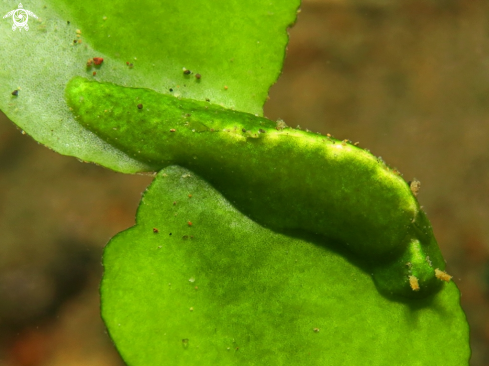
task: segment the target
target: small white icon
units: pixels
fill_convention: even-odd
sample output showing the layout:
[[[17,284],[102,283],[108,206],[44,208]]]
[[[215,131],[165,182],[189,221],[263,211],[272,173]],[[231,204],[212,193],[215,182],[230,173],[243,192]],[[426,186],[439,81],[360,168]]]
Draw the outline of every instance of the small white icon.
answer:
[[[21,3],[20,3],[18,7],[18,9],[13,10],[6,14],[3,18],[8,18],[6,17],[12,16],[13,22],[12,29],[14,32],[18,26],[19,30],[20,31],[21,31],[23,27],[27,32],[29,29],[29,27],[27,23],[28,21],[29,15],[37,19],[38,18],[35,14],[28,10],[23,9],[23,7]]]

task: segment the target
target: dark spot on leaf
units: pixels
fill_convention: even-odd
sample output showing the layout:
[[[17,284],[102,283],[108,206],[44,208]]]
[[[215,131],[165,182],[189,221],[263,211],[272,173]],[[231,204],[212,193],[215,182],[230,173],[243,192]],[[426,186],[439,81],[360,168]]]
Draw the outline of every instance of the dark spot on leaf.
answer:
[[[143,107],[143,105],[142,104],[139,104],[138,103],[137,108],[141,110]]]
[[[19,90],[17,89],[11,92],[13,93],[10,93],[14,96],[18,96]]]

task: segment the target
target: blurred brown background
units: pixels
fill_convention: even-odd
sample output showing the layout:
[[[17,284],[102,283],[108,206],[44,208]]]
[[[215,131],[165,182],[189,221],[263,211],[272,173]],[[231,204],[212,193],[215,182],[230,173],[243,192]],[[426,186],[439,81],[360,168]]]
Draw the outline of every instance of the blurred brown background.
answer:
[[[451,273],[462,292],[462,304],[471,326],[472,366],[489,365],[489,1],[440,0],[406,1],[382,0],[305,0],[297,25],[293,28],[283,75],[271,91],[264,113],[271,119],[283,118],[288,124],[356,141],[402,172],[407,181],[415,177],[423,183],[419,198],[430,218]],[[20,132],[2,115],[0,119],[0,325],[0,366],[122,366],[100,319],[98,287],[101,274],[100,261],[103,247],[112,235],[132,225],[141,192],[150,184],[150,177],[122,175],[51,152]]]

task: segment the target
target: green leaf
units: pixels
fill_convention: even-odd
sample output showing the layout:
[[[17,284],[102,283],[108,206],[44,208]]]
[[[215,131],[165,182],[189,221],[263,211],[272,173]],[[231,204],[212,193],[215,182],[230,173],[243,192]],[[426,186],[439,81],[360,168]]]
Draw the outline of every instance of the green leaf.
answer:
[[[0,109],[19,126],[38,141],[65,155],[72,155],[124,172],[151,170],[152,166],[135,160],[111,146],[77,124],[64,101],[64,90],[67,83],[73,76],[83,76],[133,87],[145,87],[164,93],[200,100],[210,99],[214,103],[225,107],[260,115],[270,86],[275,82],[281,70],[288,38],[286,28],[295,21],[299,0],[223,0],[215,1],[199,0],[133,1],[103,2],[91,0],[77,2],[36,0],[24,4],[24,8],[40,18],[29,17],[29,31],[12,31],[12,18],[1,19],[0,34],[2,41],[0,77]],[[0,14],[4,15],[18,7],[16,3],[0,1]],[[104,60],[101,65],[87,68],[87,59],[101,56]],[[190,75],[183,74],[183,67],[192,70]],[[18,97],[10,93],[19,88]],[[199,72],[201,79],[194,77]],[[82,43],[73,43],[80,39]]]
[[[454,283],[447,283],[437,294],[422,300],[390,301],[378,292],[369,273],[363,271],[346,256],[333,251],[313,239],[292,238],[263,228],[239,212],[207,183],[185,169],[174,166],[161,171],[144,196],[138,211],[136,225],[113,238],[105,250],[104,259],[105,272],[102,284],[102,315],[123,358],[130,366],[176,365],[466,365],[470,355],[468,343],[468,325],[459,303],[460,295]]]

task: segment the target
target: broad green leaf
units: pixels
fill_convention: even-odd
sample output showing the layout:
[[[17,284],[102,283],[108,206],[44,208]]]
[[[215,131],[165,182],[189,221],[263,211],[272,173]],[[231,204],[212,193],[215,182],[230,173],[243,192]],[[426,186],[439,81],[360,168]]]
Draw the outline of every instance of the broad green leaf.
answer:
[[[28,20],[29,30],[12,30],[13,18],[0,19],[0,38],[2,42],[0,77],[0,109],[21,128],[40,142],[60,153],[95,162],[122,172],[152,170],[152,166],[134,160],[77,124],[64,100],[64,89],[70,79],[78,75],[116,83],[131,87],[145,87],[164,93],[200,100],[210,99],[214,103],[225,107],[260,115],[270,86],[276,81],[282,67],[287,39],[286,28],[295,21],[299,0],[218,0],[214,1],[198,0],[190,2],[185,0],[100,2],[92,0],[78,2],[55,0],[35,0],[23,4],[25,10],[33,12],[39,19],[30,16]],[[18,8],[18,3],[2,0],[0,6],[2,16]],[[86,68],[87,60],[98,56],[104,59],[101,65]],[[20,89],[17,97],[10,94],[15,89]],[[185,75],[182,68],[191,70],[191,74]],[[74,44],[75,39],[83,42]]]
[[[102,284],[102,315],[121,355],[130,366],[177,365],[463,365],[468,363],[470,352],[468,345],[468,325],[459,303],[460,293],[453,282],[448,283],[435,295],[422,300],[392,301],[379,294],[369,273],[363,272],[358,262],[331,250],[312,238],[292,238],[263,228],[239,212],[207,183],[183,168],[172,166],[160,172],[144,196],[138,211],[136,225],[113,238],[106,248],[104,256],[105,275]]]

